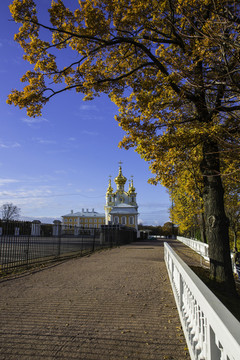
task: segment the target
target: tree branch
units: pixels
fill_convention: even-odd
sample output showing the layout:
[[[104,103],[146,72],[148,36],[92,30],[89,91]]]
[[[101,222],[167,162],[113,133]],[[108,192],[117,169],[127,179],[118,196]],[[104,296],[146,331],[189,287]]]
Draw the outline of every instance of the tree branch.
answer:
[[[128,77],[142,68],[145,67],[153,65],[153,63],[151,62],[147,62],[145,63],[140,65],[136,68],[132,70],[125,74],[123,74],[115,78],[110,78],[100,79],[95,82],[92,83],[93,87],[95,85],[99,85],[106,82],[115,82],[123,79]],[[41,91],[40,94],[42,94],[47,91],[51,91],[52,93],[52,94],[44,98],[45,100],[46,101],[47,101],[52,97],[58,94],[71,89],[79,87],[82,87],[82,84],[73,84],[75,85],[68,86],[64,88],[57,91],[52,90],[54,89],[48,88],[47,88]]]
[[[217,109],[220,111],[225,112],[231,112],[235,111],[240,110],[240,105],[236,105],[236,106],[229,107],[225,106],[221,106]]]
[[[120,44],[125,43],[131,44],[139,48],[149,57],[162,73],[164,76],[168,77],[169,73],[166,68],[153,54],[145,45],[133,39],[122,37],[116,37],[111,40],[106,40],[93,36],[85,35],[81,35],[67,31],[68,30],[58,29],[44,25],[38,22],[32,20],[28,20],[29,22],[44,28],[52,32],[56,31],[65,34],[81,39],[86,39],[90,41],[102,44],[103,47],[107,47]],[[170,80],[168,82],[171,87],[179,96],[182,90],[174,81]],[[197,100],[194,95],[187,92],[184,92],[187,99],[191,101]]]

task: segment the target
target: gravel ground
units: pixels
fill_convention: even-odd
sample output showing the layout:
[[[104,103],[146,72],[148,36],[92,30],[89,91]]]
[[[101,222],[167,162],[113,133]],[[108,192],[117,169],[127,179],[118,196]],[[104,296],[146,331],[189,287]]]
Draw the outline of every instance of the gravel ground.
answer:
[[[49,359],[116,360],[120,359],[143,360],[179,360],[190,359],[182,330],[163,257],[163,240],[154,242],[141,242],[95,253],[88,257],[74,259],[50,266],[34,273],[29,273],[0,281],[0,359],[13,360]]]

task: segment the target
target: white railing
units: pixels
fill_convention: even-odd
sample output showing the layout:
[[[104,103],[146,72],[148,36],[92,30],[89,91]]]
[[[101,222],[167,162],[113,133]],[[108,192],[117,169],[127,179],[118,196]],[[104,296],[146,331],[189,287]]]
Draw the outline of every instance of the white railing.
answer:
[[[165,261],[173,291],[179,314],[189,351],[192,360],[236,360],[240,359],[240,324],[237,320],[216,297],[197,276],[172,249],[165,241],[164,246],[164,251]]]
[[[177,240],[179,240],[180,241],[194,250],[202,256],[207,260],[209,260],[208,249],[208,244],[195,240],[179,236],[177,236]]]
[[[200,241],[187,238],[179,236],[177,236],[177,240],[183,243],[194,250],[195,251],[199,254],[208,262],[210,261],[209,259],[209,255],[208,251],[209,245]],[[231,254],[232,266],[233,272],[237,274],[236,265],[233,261],[233,254],[231,251],[230,256]]]

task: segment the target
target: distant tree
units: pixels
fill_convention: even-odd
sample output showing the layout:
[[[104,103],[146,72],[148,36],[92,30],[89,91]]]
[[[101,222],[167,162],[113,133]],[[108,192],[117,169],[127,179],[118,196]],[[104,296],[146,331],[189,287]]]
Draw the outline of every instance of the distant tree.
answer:
[[[168,236],[177,235],[175,234],[176,230],[174,227],[172,222],[167,222],[163,225],[162,229],[163,233],[163,235]]]
[[[18,219],[20,214],[20,208],[19,208],[15,205],[11,203],[6,203],[1,206],[2,220],[6,221]]]
[[[230,175],[227,176],[223,176],[224,194],[225,199],[226,213],[229,220],[230,230],[230,244],[232,248],[239,248],[240,242],[239,244],[240,238],[240,186],[239,175],[237,169],[239,169],[238,163],[238,159],[233,159],[229,162],[228,159],[225,159],[224,164],[226,168],[226,173]]]
[[[172,206],[170,209],[170,219],[174,224],[178,224],[181,233],[185,233],[192,229],[192,230],[199,226],[201,230],[201,235],[202,241],[206,242],[206,234],[204,214],[203,191],[203,181],[199,165],[202,159],[201,151],[198,145],[189,154],[185,153],[183,157],[181,156],[174,167],[175,171],[175,176],[171,178],[167,177],[166,181],[168,182],[169,193],[172,200]]]
[[[164,235],[164,233],[162,229],[162,226],[158,225],[157,226],[149,225],[143,225],[142,223],[138,225],[138,229],[141,230],[148,230],[152,231],[149,233],[152,235]]]

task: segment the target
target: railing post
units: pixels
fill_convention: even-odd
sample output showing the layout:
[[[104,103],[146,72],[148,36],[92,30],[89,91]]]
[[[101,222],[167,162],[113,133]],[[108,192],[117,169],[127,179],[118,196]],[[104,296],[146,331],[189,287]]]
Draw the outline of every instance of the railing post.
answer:
[[[181,273],[179,273],[179,307],[182,313],[183,301],[183,281]]]
[[[215,333],[213,331],[211,326],[209,324],[208,326],[208,340],[207,342],[209,346],[208,347],[208,355],[209,359],[221,359],[221,352],[218,348],[216,344],[216,340]]]

